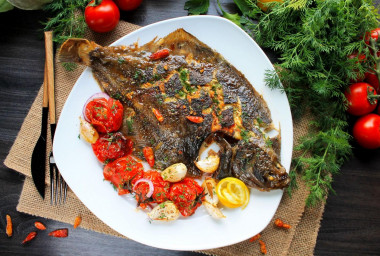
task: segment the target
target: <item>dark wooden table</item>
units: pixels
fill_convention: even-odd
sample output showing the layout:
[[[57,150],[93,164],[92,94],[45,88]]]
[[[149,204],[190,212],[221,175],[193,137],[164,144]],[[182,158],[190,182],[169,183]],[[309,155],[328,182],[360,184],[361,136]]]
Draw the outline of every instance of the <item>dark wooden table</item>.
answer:
[[[37,239],[31,244],[23,247],[20,243],[26,234],[25,230],[31,227],[35,221],[41,218],[17,212],[16,207],[24,180],[23,176],[5,167],[3,162],[13,143],[24,119],[43,81],[44,55],[44,45],[40,21],[46,20],[46,14],[42,11],[28,11],[15,10],[5,13],[0,13],[0,158],[1,162],[0,171],[0,254],[55,255],[165,255],[198,255],[197,253],[161,250],[143,245],[135,242],[84,230],[79,228],[66,239]],[[329,195],[315,250],[315,255],[380,255],[380,150],[363,150],[355,145],[354,156],[343,167],[340,175],[335,177],[334,187],[336,194]],[[131,13],[122,13],[122,19],[142,26],[165,19],[188,15],[183,6],[185,1],[169,0],[145,0],[138,10]],[[14,225],[14,236],[10,239],[5,236],[5,214],[12,214]],[[72,226],[67,224],[47,219],[41,219],[52,229]],[[220,1],[227,10],[233,10],[232,0]],[[209,14],[218,14],[216,8],[215,1],[211,1]]]

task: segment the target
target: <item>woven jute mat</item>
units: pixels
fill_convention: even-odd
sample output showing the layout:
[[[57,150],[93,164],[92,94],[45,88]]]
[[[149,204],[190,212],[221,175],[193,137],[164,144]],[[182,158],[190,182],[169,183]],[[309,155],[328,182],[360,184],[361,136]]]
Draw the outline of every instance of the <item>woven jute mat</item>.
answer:
[[[18,211],[55,220],[72,224],[75,217],[81,214],[82,218],[81,227],[110,235],[123,237],[118,233],[111,229],[88,210],[69,188],[68,193],[68,198],[65,205],[57,206],[51,206],[48,197],[43,201],[34,186],[31,176],[30,164],[32,151],[40,133],[42,97],[42,86],[37,96],[4,163],[8,167],[25,175],[26,177],[17,208]],[[305,209],[305,200],[308,193],[304,182],[299,178],[299,188],[289,197],[286,192],[273,219],[262,233],[262,239],[266,244],[268,251],[267,255],[313,255],[314,249],[324,207],[324,203],[317,207]],[[80,67],[71,72],[65,71],[61,65],[56,62],[55,69],[55,87],[57,116],[59,117],[64,104],[73,86],[85,67]],[[200,252],[211,255],[261,255],[260,247],[257,241],[251,243],[247,240],[231,246],[209,250]],[[135,25],[121,21],[118,26],[113,32],[101,35],[90,32],[85,36],[89,39],[95,41],[101,45],[108,45],[117,39],[139,28]],[[294,141],[297,142],[300,137],[306,134],[309,120],[305,118],[294,124]],[[293,227],[288,230],[279,229],[273,226],[274,218],[280,218]],[[50,194],[49,185],[49,172],[46,170],[46,195]],[[52,149],[48,144],[47,153]]]

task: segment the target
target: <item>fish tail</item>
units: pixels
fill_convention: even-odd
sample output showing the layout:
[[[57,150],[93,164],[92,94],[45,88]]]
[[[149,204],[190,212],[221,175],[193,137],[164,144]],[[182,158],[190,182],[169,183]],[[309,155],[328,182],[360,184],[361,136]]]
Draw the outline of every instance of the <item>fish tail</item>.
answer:
[[[61,47],[59,51],[59,61],[62,62],[72,62],[89,66],[90,64],[90,60],[89,53],[96,48],[100,46],[93,42],[91,42],[85,39],[81,39],[73,38],[74,39],[69,39],[64,42]]]

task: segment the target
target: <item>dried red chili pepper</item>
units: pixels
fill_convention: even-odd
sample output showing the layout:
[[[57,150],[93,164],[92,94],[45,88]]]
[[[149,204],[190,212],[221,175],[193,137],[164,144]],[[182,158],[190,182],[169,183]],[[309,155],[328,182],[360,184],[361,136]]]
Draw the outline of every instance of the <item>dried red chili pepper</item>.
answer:
[[[11,237],[13,233],[13,228],[12,221],[10,215],[6,215],[6,219],[7,223],[6,228],[6,234],[9,236],[7,237]]]
[[[259,239],[261,236],[262,235],[258,234],[249,239],[249,242],[253,242]]]
[[[76,229],[80,224],[82,220],[81,216],[77,216],[74,221],[74,229]]]
[[[143,149],[143,153],[145,158],[150,166],[151,167],[153,167],[155,162],[155,160],[153,150],[151,147],[144,147]]]
[[[34,223],[36,228],[40,230],[46,230],[46,229],[45,225],[40,222],[37,221]]]
[[[49,236],[58,237],[67,237],[68,235],[68,229],[66,228],[62,229],[58,229],[53,231],[49,233]]]
[[[149,58],[152,60],[156,60],[160,59],[165,58],[168,56],[169,56],[169,50],[167,49],[164,49],[160,50],[150,55]]]
[[[159,122],[162,122],[164,119],[160,112],[156,109],[154,108],[152,108],[152,111],[155,116]]]
[[[32,240],[36,237],[37,233],[38,232],[30,232],[27,236],[22,242],[22,244],[24,244]]]
[[[266,254],[267,253],[266,244],[261,240],[259,240],[260,245],[260,249],[261,253]]]
[[[276,219],[274,223],[277,227],[283,228],[286,229],[290,229],[291,227],[290,225],[285,223],[281,220],[280,219]]]
[[[201,123],[205,120],[204,119],[203,117],[195,116],[186,116],[187,119],[192,122],[197,123]]]

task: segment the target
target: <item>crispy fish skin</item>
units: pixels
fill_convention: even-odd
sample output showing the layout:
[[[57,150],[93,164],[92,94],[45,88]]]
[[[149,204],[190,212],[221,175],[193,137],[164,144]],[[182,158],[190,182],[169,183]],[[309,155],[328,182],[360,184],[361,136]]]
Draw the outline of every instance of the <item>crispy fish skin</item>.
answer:
[[[256,92],[245,77],[219,54],[193,36],[181,28],[160,39],[156,38],[141,47],[136,44],[128,46],[103,47],[83,39],[70,39],[63,44],[58,55],[62,62],[77,62],[91,67],[95,78],[103,90],[113,97],[122,101],[127,110],[122,131],[135,141],[136,149],[135,154],[140,155],[143,147],[150,146],[155,150],[156,168],[162,169],[179,162],[186,164],[192,177],[202,175],[194,164],[201,144],[211,134],[223,134],[230,138],[230,142],[223,158],[228,170],[223,170],[222,175],[231,174],[242,180],[249,186],[265,190],[283,188],[290,182],[285,170],[279,162],[279,158],[271,146],[265,143],[268,139],[262,131],[273,127],[270,111],[261,95]],[[150,55],[164,49],[169,50],[170,54],[161,59],[151,60]],[[188,116],[202,117],[204,122],[198,123],[189,121]],[[164,118],[159,122],[151,109],[158,110]],[[245,157],[250,157],[248,162],[243,161]],[[253,154],[261,157],[251,158]]]

